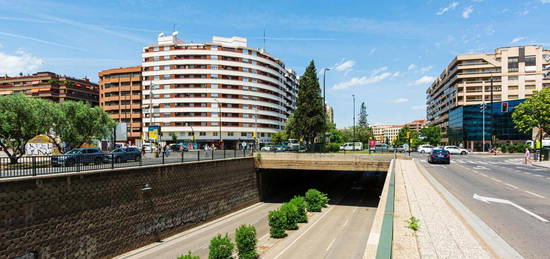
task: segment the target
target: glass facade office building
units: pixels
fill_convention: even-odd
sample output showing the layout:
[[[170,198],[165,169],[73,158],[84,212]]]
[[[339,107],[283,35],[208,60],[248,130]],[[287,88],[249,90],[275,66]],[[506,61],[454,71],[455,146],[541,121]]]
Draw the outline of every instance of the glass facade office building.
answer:
[[[524,101],[525,99],[500,102],[494,102],[492,108],[490,103],[486,104],[487,108],[485,112],[485,132],[483,132],[483,114],[480,105],[475,105],[461,106],[454,109],[449,113],[449,122],[448,135],[450,144],[460,145],[461,144],[465,147],[474,150],[482,150],[483,133],[485,136],[486,143],[490,143],[493,133],[497,143],[510,143],[523,142],[531,139],[531,134],[526,134],[518,132],[514,127],[511,115],[515,107]]]

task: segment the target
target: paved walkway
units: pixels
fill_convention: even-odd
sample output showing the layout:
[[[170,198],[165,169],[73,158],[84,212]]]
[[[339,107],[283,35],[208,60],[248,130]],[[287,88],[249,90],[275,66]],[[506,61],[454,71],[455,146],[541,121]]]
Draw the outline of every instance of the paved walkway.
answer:
[[[397,160],[396,169],[396,193],[394,227],[394,237],[393,258],[489,258],[493,257],[481,244],[468,227],[421,173],[413,161],[409,160]],[[415,232],[407,228],[407,220],[411,215],[419,219],[420,229]]]
[[[541,162],[533,162],[532,165],[539,167],[541,167],[550,169],[550,161],[543,161]]]

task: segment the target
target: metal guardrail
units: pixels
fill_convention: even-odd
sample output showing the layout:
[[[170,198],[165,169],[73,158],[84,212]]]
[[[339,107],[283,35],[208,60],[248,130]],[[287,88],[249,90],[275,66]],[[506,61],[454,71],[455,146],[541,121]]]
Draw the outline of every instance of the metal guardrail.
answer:
[[[395,189],[395,171],[396,157],[394,153],[394,159],[392,165],[391,171],[390,182],[388,186],[388,191],[384,214],[382,224],[380,237],[378,246],[376,254],[376,259],[388,259],[392,258],[393,231],[394,211]]]
[[[27,176],[31,176],[88,171],[92,170],[109,169],[152,165],[211,160],[217,160],[229,158],[250,157],[254,155],[254,150],[234,150],[215,150],[205,151],[201,150],[185,152],[162,152],[156,156],[156,153],[146,153],[145,157],[140,156],[132,160],[123,160],[111,159],[108,154],[98,155],[69,155],[47,156],[30,156],[22,157],[15,163],[11,163],[10,157],[0,157],[0,178],[7,178]]]

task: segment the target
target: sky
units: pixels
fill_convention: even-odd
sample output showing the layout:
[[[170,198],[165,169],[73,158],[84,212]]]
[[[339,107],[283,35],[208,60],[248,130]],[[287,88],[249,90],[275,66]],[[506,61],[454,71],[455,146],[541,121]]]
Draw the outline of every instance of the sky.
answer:
[[[49,71],[75,77],[89,77],[94,83],[98,81],[97,73],[103,69],[140,65],[142,48],[155,43],[158,32],[171,33],[174,28],[179,32],[179,38],[187,42],[211,42],[211,36],[239,36],[248,38],[248,47],[265,48],[273,56],[281,59],[287,67],[295,70],[300,76],[311,59],[315,61],[321,83],[323,68],[331,68],[326,75],[326,87],[327,103],[334,108],[335,121],[339,129],[353,124],[353,94],[357,114],[362,101],[366,104],[369,124],[401,124],[426,117],[425,105],[426,89],[457,54],[479,52],[492,52],[499,47],[535,44],[550,48],[550,31],[548,25],[548,15],[550,11],[550,0],[447,0],[333,1],[297,1],[289,0],[267,1],[227,1],[219,0],[197,1],[123,0],[98,1],[0,0],[0,75]]]

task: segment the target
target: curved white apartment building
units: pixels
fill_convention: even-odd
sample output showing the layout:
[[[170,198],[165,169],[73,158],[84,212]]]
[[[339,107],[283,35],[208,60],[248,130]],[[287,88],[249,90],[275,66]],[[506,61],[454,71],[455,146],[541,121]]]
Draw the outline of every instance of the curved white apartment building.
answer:
[[[179,142],[192,140],[194,135],[197,143],[214,143],[218,146],[220,139],[228,149],[243,141],[252,142],[256,138],[261,143],[268,143],[274,133],[282,130],[289,115],[295,108],[298,84],[294,71],[285,68],[284,63],[268,54],[262,49],[247,48],[247,39],[238,37],[226,38],[213,36],[212,43],[186,43],[177,38],[177,32],[169,36],[159,35],[158,43],[145,47],[142,54],[143,80],[143,115],[144,133],[148,130],[148,125],[160,125],[162,134],[161,141],[171,142],[174,134]]]

